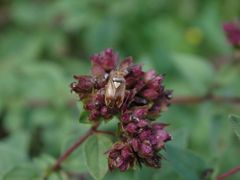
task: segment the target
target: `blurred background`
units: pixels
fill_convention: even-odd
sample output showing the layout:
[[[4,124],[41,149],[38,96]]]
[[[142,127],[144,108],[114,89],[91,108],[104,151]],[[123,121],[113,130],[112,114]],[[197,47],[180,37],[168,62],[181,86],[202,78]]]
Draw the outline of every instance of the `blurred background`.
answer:
[[[69,84],[73,81],[73,75],[90,74],[90,65],[89,56],[110,47],[118,51],[121,57],[133,56],[136,62],[144,63],[144,69],[148,70],[154,68],[157,72],[166,74],[165,84],[168,89],[173,89],[173,97],[186,96],[194,96],[201,97],[210,94],[233,97],[240,96],[240,64],[231,63],[234,56],[234,50],[228,42],[222,29],[222,23],[234,20],[240,16],[240,1],[236,0],[125,0],[118,1],[86,0],[0,0],[0,179],[23,180],[38,179],[63,151],[88,129],[89,125],[79,124],[78,119],[81,110],[77,103],[77,97],[70,92]],[[240,142],[235,135],[228,118],[229,114],[240,114],[240,105],[231,103],[218,103],[209,101],[196,104],[173,104],[168,111],[163,113],[159,120],[170,124],[169,129],[174,138],[171,144],[176,148],[163,164],[161,169],[152,169],[144,168],[140,171],[129,171],[125,173],[116,172],[107,174],[104,179],[150,179],[154,180],[161,179],[173,180],[178,179],[207,179],[212,178],[240,164]],[[49,179],[92,179],[87,172],[83,159],[82,148],[79,148],[63,165],[65,172],[52,175]],[[240,179],[240,175],[236,174],[228,179]]]

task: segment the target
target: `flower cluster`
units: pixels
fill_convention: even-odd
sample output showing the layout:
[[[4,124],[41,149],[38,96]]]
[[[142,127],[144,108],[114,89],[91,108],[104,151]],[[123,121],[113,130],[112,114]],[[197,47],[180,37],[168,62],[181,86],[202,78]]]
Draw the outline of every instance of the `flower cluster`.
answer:
[[[133,166],[136,161],[141,167],[141,162],[148,166],[158,168],[160,167],[160,163],[161,157],[158,153],[164,146],[165,142],[166,142],[172,139],[168,132],[164,129],[166,124],[157,123],[153,124],[150,123],[145,120],[141,120],[135,124],[128,125],[127,131],[126,133],[132,135],[123,138],[123,140],[116,143],[109,152],[109,166],[110,170],[119,167],[120,171],[124,171]]]
[[[223,26],[225,32],[227,36],[228,40],[232,45],[236,47],[240,46],[240,23],[239,21],[237,22],[233,22],[225,23]]]
[[[144,72],[141,65],[133,64],[133,61],[131,57],[126,57],[117,68],[118,54],[111,49],[106,49],[106,50],[91,57],[92,69],[92,76],[75,76],[76,82],[72,83],[71,86],[72,91],[78,94],[81,101],[83,101],[85,110],[89,113],[89,120],[94,122],[102,119],[106,120],[114,116],[118,116],[120,120],[120,140],[114,144],[108,152],[109,169],[112,170],[118,167],[122,172],[132,167],[136,164],[144,164],[151,167],[160,167],[161,155],[160,157],[159,152],[164,146],[165,142],[171,140],[171,137],[165,129],[166,124],[158,123],[152,123],[160,113],[166,109],[170,102],[171,96],[171,91],[165,90],[163,83],[164,75],[159,75],[153,70]],[[106,98],[114,103],[114,102],[118,100],[118,106],[107,105]],[[109,90],[114,96],[119,96],[117,100],[107,94],[108,88],[114,88]],[[112,87],[109,87],[109,81],[113,82]],[[112,77],[115,72],[116,77]],[[123,77],[124,81],[120,81]]]

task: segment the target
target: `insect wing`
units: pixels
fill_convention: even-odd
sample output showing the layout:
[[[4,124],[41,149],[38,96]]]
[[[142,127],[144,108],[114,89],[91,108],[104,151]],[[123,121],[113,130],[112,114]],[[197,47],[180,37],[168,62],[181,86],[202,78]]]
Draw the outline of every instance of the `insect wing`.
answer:
[[[115,99],[116,89],[112,80],[112,78],[110,78],[108,82],[106,87],[105,98],[105,104],[108,106],[113,106],[113,105],[115,101]]]
[[[124,80],[118,88],[117,88],[115,96],[116,100],[116,102],[115,102],[117,107],[120,108],[123,103],[125,95],[126,85],[125,81]]]

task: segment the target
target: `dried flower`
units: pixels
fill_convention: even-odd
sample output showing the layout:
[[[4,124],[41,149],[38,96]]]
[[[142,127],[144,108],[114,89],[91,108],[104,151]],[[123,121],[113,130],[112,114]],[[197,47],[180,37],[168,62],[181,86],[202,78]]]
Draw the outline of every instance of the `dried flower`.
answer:
[[[111,49],[106,49],[106,50],[91,57],[92,67],[92,76],[75,76],[76,82],[72,83],[71,86],[72,91],[78,94],[81,101],[83,101],[85,110],[90,113],[88,117],[90,121],[99,121],[101,118],[105,120],[115,116],[119,117],[120,123],[120,140],[112,146],[112,147],[108,152],[108,162],[110,171],[117,167],[120,171],[124,171],[132,167],[136,164],[144,164],[153,167],[160,167],[160,162],[161,158],[159,152],[164,146],[167,141],[171,140],[170,134],[165,130],[166,124],[156,123],[151,123],[159,114],[166,109],[170,102],[171,95],[171,91],[165,90],[163,83],[164,77],[163,75],[159,75],[153,70],[146,72],[143,71],[141,65],[133,64],[133,59],[130,57],[126,58],[121,62],[119,67],[117,67],[118,55]],[[108,90],[110,81],[112,81],[113,89]],[[121,93],[118,93],[119,89],[121,86]],[[105,99],[109,96],[113,99]],[[119,100],[117,96],[121,96]]]

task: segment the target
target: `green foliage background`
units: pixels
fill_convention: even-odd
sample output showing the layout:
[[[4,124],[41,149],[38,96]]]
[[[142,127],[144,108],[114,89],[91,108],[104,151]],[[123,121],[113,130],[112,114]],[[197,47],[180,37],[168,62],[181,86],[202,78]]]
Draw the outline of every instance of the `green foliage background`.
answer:
[[[0,3],[0,179],[9,180],[30,180],[41,179],[46,172],[48,168],[63,151],[88,129],[89,125],[79,123],[78,118],[82,109],[77,107],[77,97],[70,93],[69,84],[73,81],[72,74],[88,74],[90,69],[89,56],[106,48],[111,47],[118,51],[122,57],[132,55],[137,62],[143,63],[146,70],[154,68],[158,72],[167,74],[165,81],[166,87],[174,90],[174,96],[203,96],[210,91],[214,94],[224,96],[240,96],[240,66],[227,64],[216,70],[213,65],[221,63],[222,59],[231,58],[233,50],[227,41],[222,30],[222,23],[240,16],[240,1],[233,0],[108,0],[3,0]],[[204,174],[213,170],[209,178],[213,179],[218,174],[238,165],[240,157],[240,141],[234,133],[234,129],[239,132],[239,127],[231,128],[231,123],[228,119],[228,114],[240,114],[239,105],[220,103],[206,102],[198,105],[172,105],[167,112],[163,113],[159,120],[171,124],[169,131],[173,134],[174,140],[166,147],[165,159],[161,169],[138,169],[124,173],[115,172],[107,174],[103,179],[134,179],[138,180],[153,179],[167,179],[171,180],[180,179],[203,179]],[[86,155],[82,146],[63,164],[63,171],[52,175],[49,179],[75,179],[79,178],[92,179],[88,172],[89,168],[86,164]],[[100,158],[99,162],[103,167],[103,171],[94,174],[104,174],[106,162]],[[114,129],[117,120],[101,128]],[[237,174],[228,179],[240,179]]]

